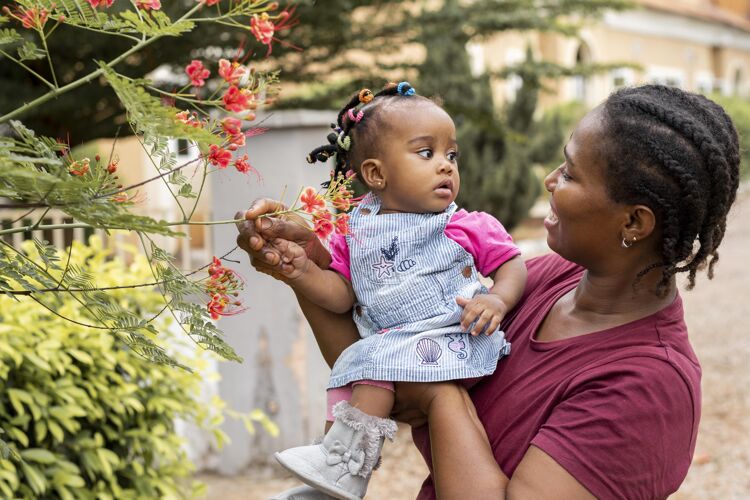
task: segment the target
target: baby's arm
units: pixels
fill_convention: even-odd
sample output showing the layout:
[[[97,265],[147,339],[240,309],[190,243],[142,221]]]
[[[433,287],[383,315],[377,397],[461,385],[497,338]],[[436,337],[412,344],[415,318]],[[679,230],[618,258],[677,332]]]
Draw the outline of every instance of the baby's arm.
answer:
[[[499,326],[506,313],[514,307],[522,295],[526,283],[527,271],[520,254],[503,263],[492,275],[494,284],[487,294],[480,294],[470,299],[458,297],[456,302],[464,309],[461,319],[461,326],[464,331],[468,330],[472,323],[476,322],[470,333],[476,336],[483,331],[488,335],[493,333]]]
[[[334,271],[321,269],[315,262],[308,258],[303,248],[288,241],[279,239],[272,242],[281,255],[281,272],[288,280],[289,285],[312,302],[334,313],[345,313],[351,309],[355,300],[355,296],[350,281]]]

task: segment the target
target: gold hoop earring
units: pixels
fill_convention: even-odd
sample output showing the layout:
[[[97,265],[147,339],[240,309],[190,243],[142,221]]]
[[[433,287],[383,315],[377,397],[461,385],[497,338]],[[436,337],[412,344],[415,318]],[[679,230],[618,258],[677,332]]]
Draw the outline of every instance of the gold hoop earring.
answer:
[[[630,243],[624,236],[620,245],[624,248],[631,248],[638,238],[634,237]]]

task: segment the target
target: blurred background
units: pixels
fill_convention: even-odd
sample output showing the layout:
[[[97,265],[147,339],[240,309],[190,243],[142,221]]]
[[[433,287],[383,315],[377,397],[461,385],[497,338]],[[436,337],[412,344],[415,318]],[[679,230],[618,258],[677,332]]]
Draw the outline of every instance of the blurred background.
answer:
[[[258,175],[240,178],[224,170],[210,176],[195,218],[199,220],[227,220],[261,195],[290,201],[302,186],[319,184],[329,176],[326,166],[306,164],[305,155],[323,142],[338,109],[361,87],[377,89],[388,81],[409,80],[420,94],[436,98],[455,119],[461,151],[462,191],[458,201],[465,209],[492,212],[511,230],[527,258],[546,250],[542,219],[548,210],[541,179],[562,160],[561,148],[578,119],[617,88],[644,83],[660,83],[706,94],[724,105],[744,138],[750,129],[750,0],[590,0],[541,2],[528,0],[299,0],[293,15],[300,23],[282,34],[271,53],[215,26],[200,26],[180,44],[159,43],[123,63],[122,73],[144,74],[166,89],[178,88],[184,67],[192,58],[247,60],[259,68],[279,71],[283,89],[279,99],[263,108],[246,127],[267,129],[248,140],[247,152]],[[272,451],[313,441],[322,431],[327,368],[288,288],[251,271],[247,259],[234,252],[235,267],[246,280],[246,313],[222,319],[220,326],[245,363],[212,363],[220,379],[205,377],[206,402],[216,395],[240,413],[261,408],[281,429],[277,437],[259,429],[251,434],[240,421],[227,421],[222,428],[232,441],[219,450],[210,437],[193,428],[184,431],[191,460],[208,486],[208,499],[259,499],[296,484],[271,462]],[[715,282],[700,281],[695,291],[684,294],[694,343],[704,367],[704,414],[694,464],[677,498],[750,498],[750,424],[747,414],[750,409],[750,348],[739,302],[750,281],[743,262],[750,240],[750,225],[741,215],[749,210],[746,181],[732,216]],[[23,120],[39,134],[67,138],[83,156],[118,156],[123,180],[134,182],[153,175],[149,157],[122,125],[124,112],[108,86],[83,86],[86,98],[54,101]],[[386,446],[384,468],[374,475],[369,498],[413,499],[427,471],[403,428],[395,445]],[[190,226],[190,239],[163,242],[187,270],[233,249],[236,234],[233,226]],[[94,34],[58,43],[56,56],[80,72],[96,58],[108,60],[107,50],[119,55],[123,47],[98,45]],[[14,67],[3,67],[1,76],[0,113],[41,92]],[[141,192],[142,210],[171,221],[169,194],[153,182]],[[175,140],[171,147],[186,162],[199,153]],[[743,148],[743,180],[748,174],[747,148]],[[15,218],[0,211],[0,221]]]

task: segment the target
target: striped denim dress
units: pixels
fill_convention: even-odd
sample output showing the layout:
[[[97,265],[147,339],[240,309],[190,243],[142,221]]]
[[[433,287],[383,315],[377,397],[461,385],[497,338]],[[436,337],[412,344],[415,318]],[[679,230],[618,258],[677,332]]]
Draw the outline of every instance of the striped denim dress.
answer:
[[[455,300],[458,295],[469,298],[488,291],[479,281],[472,255],[445,235],[446,226],[457,207],[454,202],[442,213],[404,213],[378,214],[381,200],[370,192],[349,216],[351,233],[347,238],[350,254],[351,280],[357,299],[353,309],[353,317],[362,338],[344,351],[334,365],[328,388],[340,387],[357,380],[372,380],[429,382],[479,377],[493,373],[499,359],[510,352],[510,345],[499,330],[488,336],[483,334],[475,337],[463,332],[459,324],[462,310]]]

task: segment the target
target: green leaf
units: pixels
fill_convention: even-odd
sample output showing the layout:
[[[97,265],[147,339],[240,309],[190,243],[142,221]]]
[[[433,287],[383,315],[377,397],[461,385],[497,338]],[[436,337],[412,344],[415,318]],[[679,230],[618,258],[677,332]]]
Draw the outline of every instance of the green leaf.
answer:
[[[43,464],[51,464],[56,462],[56,456],[47,450],[39,448],[28,448],[30,449],[21,450],[20,454],[23,459],[27,461],[40,463]]]
[[[20,42],[24,38],[14,29],[4,28],[0,30],[0,46],[7,45],[11,45]]]
[[[36,468],[26,462],[21,462],[21,467],[27,481],[32,490],[38,495],[43,494],[46,490],[47,486],[47,482],[43,474]]]
[[[18,49],[18,54],[20,61],[33,60],[44,59],[46,55],[45,51],[41,49],[32,42],[26,40]]]

